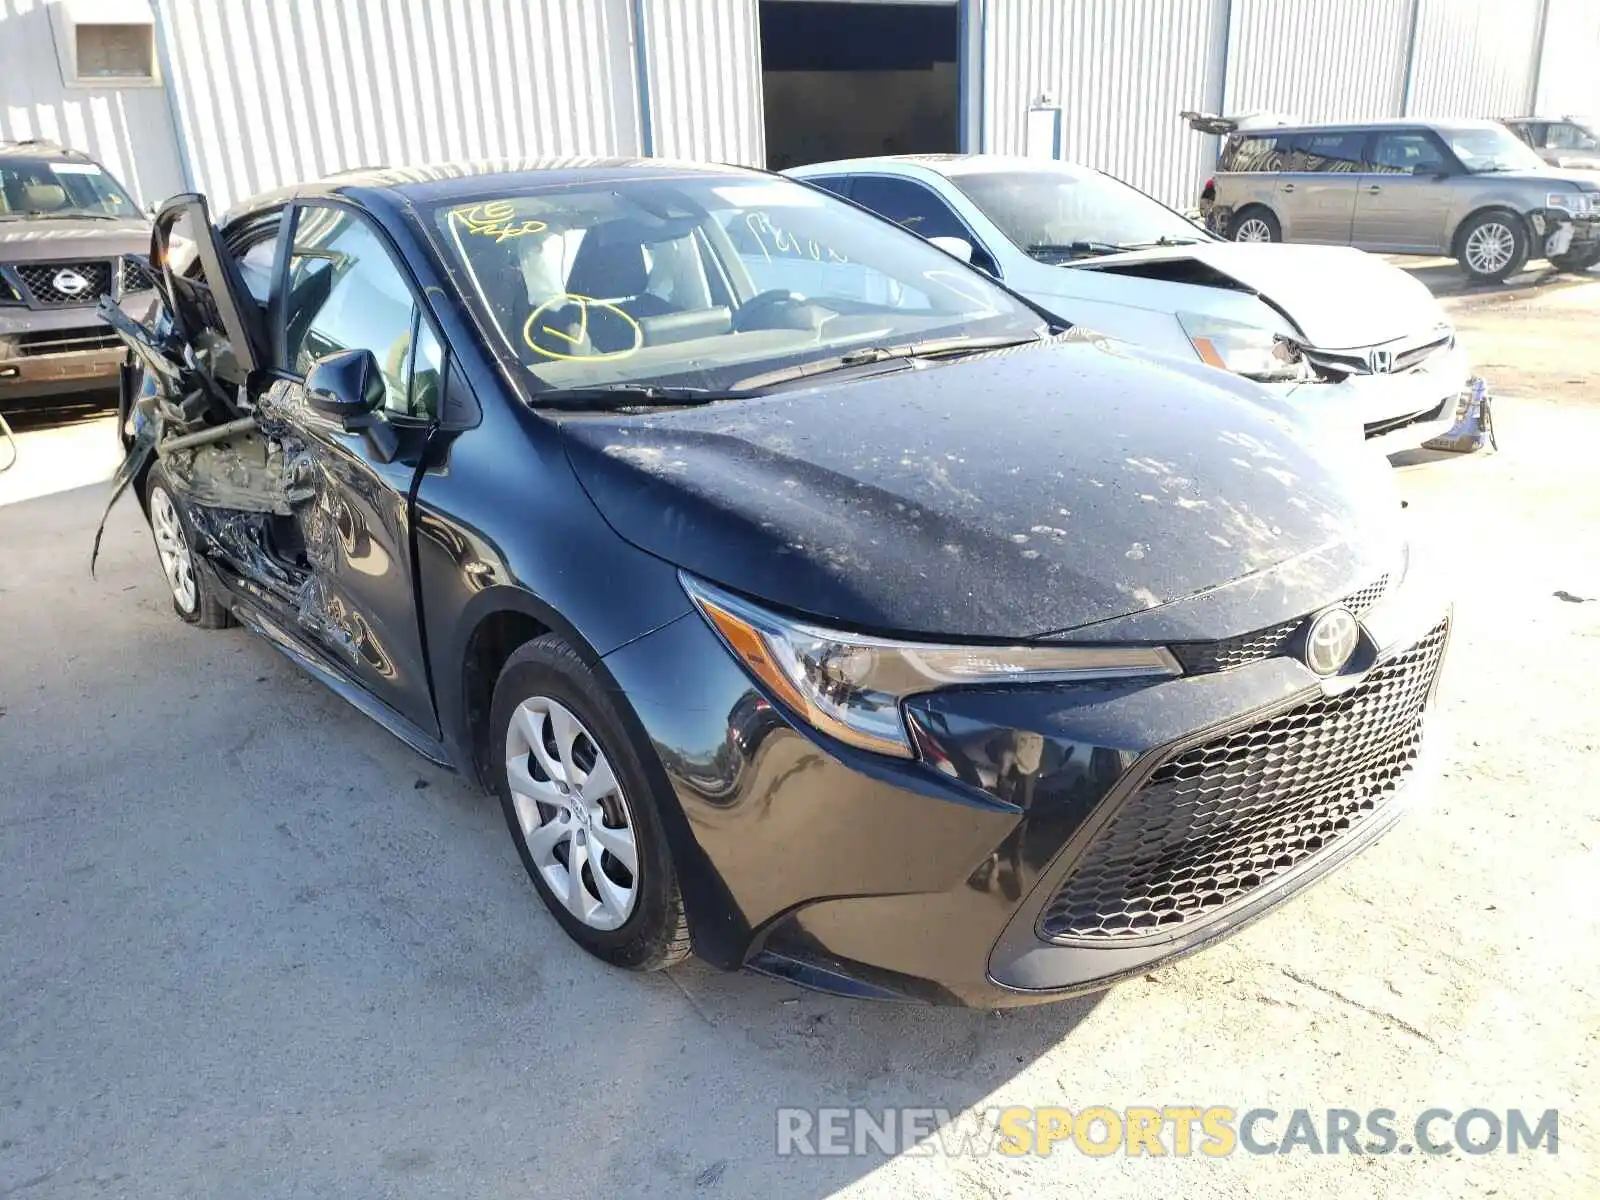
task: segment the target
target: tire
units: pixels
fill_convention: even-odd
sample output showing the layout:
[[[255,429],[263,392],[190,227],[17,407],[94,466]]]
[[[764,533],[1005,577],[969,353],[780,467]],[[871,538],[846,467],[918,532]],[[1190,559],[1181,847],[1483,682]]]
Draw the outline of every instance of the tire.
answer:
[[[194,531],[174,498],[176,490],[158,463],[150,469],[145,488],[146,511],[158,557],[176,613],[183,620],[204,629],[221,629],[233,624],[229,610],[203,573],[196,569],[193,559]]]
[[[1270,242],[1277,243],[1283,241],[1281,224],[1271,211],[1261,205],[1250,205],[1234,215],[1228,230],[1228,239],[1237,242]]]
[[[566,933],[586,951],[610,965],[640,971],[660,970],[684,959],[690,951],[689,925],[647,772],[606,690],[571,646],[557,635],[547,634],[523,645],[506,662],[495,685],[490,716],[491,778],[520,857],[542,900]],[[602,759],[615,786],[600,782],[591,796],[583,791],[602,771]],[[583,858],[576,876],[568,869],[576,853]],[[592,850],[601,847],[599,877]],[[633,869],[625,858],[631,837]],[[514,771],[520,787],[511,790]]]
[[[1580,252],[1551,257],[1549,260],[1552,266],[1563,272],[1582,273],[1600,262],[1600,247],[1590,247]]]
[[[1506,210],[1490,210],[1471,217],[1457,232],[1458,261],[1469,278],[1475,282],[1498,283],[1521,270],[1526,263],[1530,253],[1530,237],[1524,222],[1518,215]]]

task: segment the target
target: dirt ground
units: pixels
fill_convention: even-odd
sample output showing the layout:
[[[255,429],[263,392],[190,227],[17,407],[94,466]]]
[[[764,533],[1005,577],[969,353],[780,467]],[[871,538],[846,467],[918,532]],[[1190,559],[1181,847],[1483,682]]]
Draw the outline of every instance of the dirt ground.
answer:
[[[1094,998],[1000,1014],[854,1004],[693,965],[647,979],[608,972],[571,947],[535,900],[491,801],[428,766],[242,631],[205,635],[172,619],[146,535],[127,505],[112,518],[98,580],[84,568],[99,507],[105,421],[23,434],[23,476],[0,477],[0,1197],[693,1195],[743,1197],[1255,1196],[1316,1198],[1600,1195],[1600,631],[1600,282],[1525,276],[1512,288],[1464,294],[1448,269],[1425,267],[1497,393],[1498,454],[1411,457],[1399,468],[1418,569],[1438,572],[1457,597],[1457,627],[1442,692],[1443,776],[1394,834],[1234,940]],[[1048,1158],[776,1157],[779,1106],[904,1105],[972,1111],[1007,1105],[1224,1105],[1238,1109],[1393,1108],[1403,1125],[1426,1108],[1560,1111],[1558,1154],[1088,1158],[1063,1145]]]

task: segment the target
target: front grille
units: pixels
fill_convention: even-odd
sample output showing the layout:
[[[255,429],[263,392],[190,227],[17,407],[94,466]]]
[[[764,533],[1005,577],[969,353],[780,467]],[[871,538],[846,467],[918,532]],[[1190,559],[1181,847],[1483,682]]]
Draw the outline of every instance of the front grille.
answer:
[[[1391,371],[1396,374],[1413,369],[1435,354],[1450,347],[1454,341],[1454,334],[1444,334],[1432,340],[1396,354]]]
[[[1169,649],[1187,674],[1207,674],[1230,669],[1289,653],[1295,638],[1305,621],[1306,617],[1298,617],[1274,626],[1214,642],[1173,644]],[[1338,602],[1359,618],[1375,605],[1388,588],[1389,577],[1386,573],[1376,581]]]
[[[25,332],[15,337],[15,351],[18,357],[38,356],[118,348],[121,343],[119,337],[106,326]]]
[[[84,262],[30,263],[17,265],[16,270],[37,305],[48,307],[59,307],[96,304],[101,297],[111,294],[112,269],[110,261]],[[70,272],[81,278],[86,286],[77,291],[63,290],[55,282],[65,272]]]
[[[1414,765],[1420,749],[1425,709],[1447,638],[1448,624],[1442,623],[1412,649],[1378,666],[1360,685],[1338,696],[1319,698],[1184,751],[1162,763],[1098,833],[1041,917],[1040,934],[1047,939],[1106,943],[1178,931],[1219,911],[1337,842],[1391,802]]]
[[[154,275],[144,259],[134,256],[124,256],[120,263],[120,289],[123,295],[153,289],[155,285]]]

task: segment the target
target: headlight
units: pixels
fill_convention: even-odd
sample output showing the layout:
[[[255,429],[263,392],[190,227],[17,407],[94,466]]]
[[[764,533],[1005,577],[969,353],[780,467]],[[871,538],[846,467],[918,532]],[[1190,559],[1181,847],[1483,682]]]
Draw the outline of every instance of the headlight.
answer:
[[[1545,199],[1545,207],[1573,214],[1586,214],[1590,208],[1590,198],[1585,193],[1548,193]]]
[[[1272,330],[1200,314],[1178,312],[1177,319],[1200,358],[1209,365],[1234,372],[1255,380],[1270,382],[1310,378],[1309,367],[1294,348]]]
[[[915,757],[899,708],[903,698],[951,686],[1079,681],[1094,678],[1179,675],[1182,670],[1168,651],[1158,647],[1082,647],[1034,645],[958,645],[895,641],[826,629],[769,611],[687,575],[679,575],[687,593],[737,659],[795,715],[822,732],[865,750],[906,758]]]

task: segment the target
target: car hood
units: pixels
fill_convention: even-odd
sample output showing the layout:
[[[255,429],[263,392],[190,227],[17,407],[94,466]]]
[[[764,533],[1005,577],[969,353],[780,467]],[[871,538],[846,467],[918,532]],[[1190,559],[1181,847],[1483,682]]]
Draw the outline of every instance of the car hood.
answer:
[[[1063,269],[1096,271],[1184,283],[1210,282],[1215,286],[1241,288],[1258,295],[1289,318],[1312,345],[1329,350],[1366,347],[1425,332],[1449,322],[1427,287],[1405,272],[1365,252],[1346,247],[1250,243],[1208,242],[1185,246],[1161,247],[1070,263]]]
[[[1469,176],[1482,184],[1498,182],[1519,183],[1553,187],[1565,185],[1577,185],[1577,191],[1600,191],[1600,179],[1592,169],[1556,167],[1552,165],[1536,169],[1477,173]]]
[[[1144,356],[1111,343],[1083,342],[990,355],[797,392],[644,416],[562,418],[572,468],[599,509],[620,536],[694,574],[785,609],[856,629],[963,638],[1031,638],[1153,609],[1241,579],[1261,580],[1230,594],[1252,596],[1253,609],[1229,608],[1227,631],[1182,626],[1190,637],[1259,627],[1326,603],[1343,585],[1376,577],[1399,507],[1390,480],[1358,467],[1376,455],[1327,456],[1312,448],[1276,401],[1247,381],[1192,364]],[[1165,636],[1158,620],[1140,626],[1150,636]]]
[[[54,261],[148,253],[150,247],[151,227],[149,222],[141,218],[111,220],[56,219],[0,221],[0,262]]]

